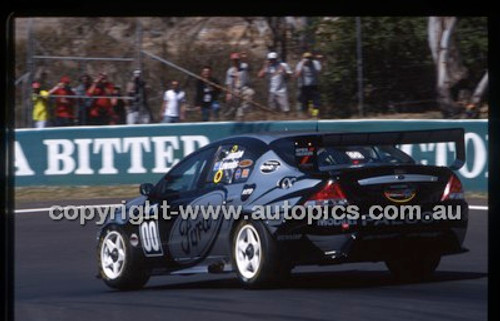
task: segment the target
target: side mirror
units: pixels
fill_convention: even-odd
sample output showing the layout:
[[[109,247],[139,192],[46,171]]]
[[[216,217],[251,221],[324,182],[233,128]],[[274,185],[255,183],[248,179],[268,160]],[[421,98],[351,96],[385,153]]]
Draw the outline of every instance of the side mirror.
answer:
[[[144,196],[148,196],[150,194],[154,187],[153,184],[149,183],[144,183],[139,186],[140,191],[140,194]]]

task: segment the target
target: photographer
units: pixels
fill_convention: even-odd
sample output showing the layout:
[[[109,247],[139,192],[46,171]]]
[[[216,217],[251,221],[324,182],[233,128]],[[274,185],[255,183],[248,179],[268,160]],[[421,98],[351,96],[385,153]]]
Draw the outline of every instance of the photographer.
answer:
[[[313,117],[317,117],[319,113],[320,99],[320,95],[318,87],[319,79],[319,74],[321,71],[321,63],[317,60],[313,58],[313,54],[309,52],[303,53],[303,59],[297,64],[295,72],[295,78],[297,78],[300,92],[300,101],[302,104],[302,112],[309,112]],[[309,111],[309,102],[312,102],[312,109]]]
[[[287,63],[278,61],[278,54],[275,52],[270,52],[267,56],[267,60],[261,70],[259,71],[258,76],[260,78],[267,76],[268,80],[268,105],[276,110],[280,109],[287,114],[290,111],[288,99],[287,80],[293,73],[291,69]]]
[[[111,99],[107,97],[99,97],[100,96],[112,96],[114,88],[113,84],[108,81],[106,73],[100,73],[94,81],[88,90],[86,95],[98,97],[97,98],[94,98],[90,109],[89,118],[89,124],[94,125],[106,125],[114,123],[114,119],[115,119],[111,101]]]
[[[250,102],[255,94],[255,90],[250,87],[250,82],[248,70],[248,64],[240,62],[240,53],[233,53],[230,55],[231,65],[227,70],[225,84],[227,89],[226,98],[227,110],[223,116],[231,116],[236,113],[235,118],[242,119],[244,115],[250,112],[251,106]]]
[[[74,125],[74,99],[66,97],[56,97],[55,102],[55,109],[54,116],[55,114],[54,125],[57,126],[69,126]],[[67,76],[63,76],[58,84],[49,91],[49,95],[61,96],[70,95],[75,95],[75,93],[72,89],[70,85],[70,78]]]

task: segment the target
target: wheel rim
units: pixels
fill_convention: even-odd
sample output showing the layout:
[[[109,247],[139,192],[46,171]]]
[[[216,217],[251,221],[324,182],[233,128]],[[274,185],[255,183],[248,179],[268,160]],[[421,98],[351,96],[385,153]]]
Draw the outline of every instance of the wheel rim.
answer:
[[[235,250],[235,259],[238,270],[243,277],[250,279],[256,275],[260,266],[262,257],[262,248],[259,236],[255,228],[251,225],[245,225],[239,231],[236,239]]]
[[[125,250],[124,246],[125,242],[121,234],[115,231],[112,231],[106,235],[102,243],[101,252],[101,265],[103,272],[107,278],[111,279],[115,279],[119,277],[123,271],[125,260]]]

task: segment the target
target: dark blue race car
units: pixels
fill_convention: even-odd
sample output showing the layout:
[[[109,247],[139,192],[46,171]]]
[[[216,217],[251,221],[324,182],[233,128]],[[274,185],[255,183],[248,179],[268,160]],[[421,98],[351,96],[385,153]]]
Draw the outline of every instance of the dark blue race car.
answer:
[[[187,156],[162,177],[156,185],[145,183],[140,186],[141,196],[128,202],[127,209],[105,223],[98,234],[97,256],[99,275],[109,287],[120,289],[141,288],[152,275],[236,272],[239,280],[247,287],[267,286],[285,280],[295,266],[384,261],[396,278],[421,279],[430,276],[438,266],[441,256],[466,252],[462,246],[467,228],[467,206],[461,182],[453,172],[465,163],[464,133],[462,129],[441,130],[362,133],[290,132],[239,135],[213,142]],[[450,167],[417,164],[412,158],[397,147],[408,143],[455,142],[455,161]],[[418,218],[394,214],[405,208],[420,209]],[[436,209],[446,209],[448,213],[435,213]]]

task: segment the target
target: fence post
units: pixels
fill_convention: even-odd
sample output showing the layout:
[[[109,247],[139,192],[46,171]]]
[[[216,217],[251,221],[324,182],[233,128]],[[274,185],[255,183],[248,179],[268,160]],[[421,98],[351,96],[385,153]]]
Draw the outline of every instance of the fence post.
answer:
[[[358,88],[358,112],[360,117],[363,117],[364,113],[363,98],[363,70],[362,49],[362,45],[361,18],[356,16],[356,21],[357,55],[357,66]]]
[[[137,58],[136,67],[137,69],[142,70],[142,24],[140,20],[140,18],[136,18],[136,45],[137,55],[136,60]]]
[[[27,37],[27,42],[28,40],[27,49],[27,63],[28,75],[27,80],[24,87],[23,93],[23,109],[24,109],[22,113],[23,117],[22,123],[28,128],[32,127],[32,119],[30,116],[32,109],[33,103],[31,98],[32,90],[31,84],[33,83],[35,74],[35,68],[33,58],[34,45],[33,34],[33,18],[28,18]]]

